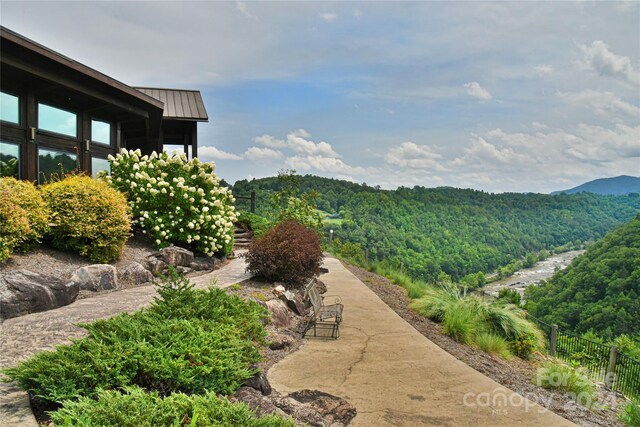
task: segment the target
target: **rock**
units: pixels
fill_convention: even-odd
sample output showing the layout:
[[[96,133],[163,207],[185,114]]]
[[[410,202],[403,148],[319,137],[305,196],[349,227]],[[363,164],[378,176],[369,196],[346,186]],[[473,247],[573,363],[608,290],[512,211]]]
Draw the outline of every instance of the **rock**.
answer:
[[[289,311],[284,303],[279,300],[273,299],[265,302],[265,306],[271,313],[271,322],[273,326],[280,327],[291,327],[291,320]]]
[[[191,270],[189,267],[179,266],[177,268],[176,266],[176,271],[180,274],[185,275],[192,271]]]
[[[153,257],[149,257],[147,260],[147,268],[154,276],[158,276],[160,274],[166,269],[167,265],[164,261],[159,260]]]
[[[345,399],[317,390],[301,390],[288,395],[288,397],[305,404],[309,405],[320,413],[324,419],[328,421],[330,425],[348,425],[357,413],[356,408]]]
[[[285,292],[286,290],[284,286],[280,285],[278,285],[272,290],[273,294],[277,297],[281,297]]]
[[[295,342],[295,339],[288,335],[279,334],[269,337],[270,342],[269,347],[272,350],[279,350],[289,346]]]
[[[327,427],[331,425],[324,420],[321,414],[309,405],[303,404],[291,398],[285,397],[285,398],[272,399],[273,404],[287,414],[291,416],[300,424],[316,427]]]
[[[265,373],[261,371],[256,373],[253,377],[245,381],[246,382],[242,385],[252,388],[261,392],[264,396],[271,394],[272,390],[271,386],[269,382]]]
[[[35,273],[25,270],[14,270],[0,275],[0,318],[5,319],[19,316],[35,312],[45,311],[67,305],[75,300],[79,291],[79,284],[72,282],[66,282],[56,277]]]
[[[84,290],[96,292],[107,290],[116,289],[118,286],[118,282],[117,271],[115,267],[107,264],[94,264],[77,269],[73,274],[70,280],[73,282],[78,283],[80,290]]]
[[[327,292],[327,287],[325,283],[318,279],[316,279],[316,289],[317,289],[319,294],[323,294]]]
[[[244,386],[239,388],[231,399],[233,402],[242,402],[246,404],[259,415],[265,415],[274,414],[283,416],[287,416],[283,411],[274,405],[268,397],[263,396],[261,392],[253,388]]]
[[[133,262],[127,266],[122,269],[118,271],[118,279],[120,283],[126,283],[132,285],[136,285],[146,283],[153,281],[154,276],[151,272],[145,268],[139,263]]]
[[[193,259],[195,260],[188,265],[192,270],[197,271],[209,270],[213,270],[217,264],[221,262],[219,258],[213,257],[200,257]]]
[[[178,266],[189,266],[194,260],[194,253],[186,249],[175,246],[170,246],[160,250],[161,256],[163,261],[169,265]]]
[[[328,269],[324,267],[321,267],[319,268],[320,274],[324,274],[329,273],[329,270]]]
[[[280,297],[282,301],[284,301],[289,308],[297,315],[304,316],[306,312],[304,304],[301,298],[297,295],[290,291],[287,291]]]

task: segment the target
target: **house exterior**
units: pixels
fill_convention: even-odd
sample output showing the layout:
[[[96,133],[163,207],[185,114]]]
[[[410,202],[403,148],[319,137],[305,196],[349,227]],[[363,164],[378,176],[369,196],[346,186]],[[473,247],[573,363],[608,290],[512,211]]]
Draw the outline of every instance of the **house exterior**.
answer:
[[[180,148],[191,157],[197,156],[197,123],[209,120],[200,92],[196,90],[137,88],[129,86],[52,50],[6,28],[0,26],[0,175],[41,182],[51,179],[52,175],[76,169],[94,175],[99,171],[109,169],[107,156],[118,152],[121,148],[139,149],[145,154],[166,149]]]

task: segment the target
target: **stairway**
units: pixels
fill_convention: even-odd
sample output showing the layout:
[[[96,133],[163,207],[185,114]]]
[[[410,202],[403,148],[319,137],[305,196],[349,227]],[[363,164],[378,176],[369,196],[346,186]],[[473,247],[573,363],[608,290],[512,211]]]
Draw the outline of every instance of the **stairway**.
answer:
[[[240,227],[236,225],[234,231],[234,248],[245,248],[249,246],[254,240],[254,232]]]

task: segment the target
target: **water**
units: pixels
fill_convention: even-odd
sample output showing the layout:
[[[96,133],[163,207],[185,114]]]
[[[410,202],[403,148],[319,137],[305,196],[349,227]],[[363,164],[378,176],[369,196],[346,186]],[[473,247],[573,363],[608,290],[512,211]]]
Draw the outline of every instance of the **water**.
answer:
[[[533,267],[524,269],[517,271],[512,275],[504,279],[489,284],[483,288],[484,293],[497,297],[498,293],[501,289],[509,288],[518,291],[523,297],[525,288],[532,285],[539,285],[541,281],[550,278],[556,271],[565,269],[576,257],[584,252],[584,250],[578,250],[561,253],[551,256],[545,260],[536,263]]]

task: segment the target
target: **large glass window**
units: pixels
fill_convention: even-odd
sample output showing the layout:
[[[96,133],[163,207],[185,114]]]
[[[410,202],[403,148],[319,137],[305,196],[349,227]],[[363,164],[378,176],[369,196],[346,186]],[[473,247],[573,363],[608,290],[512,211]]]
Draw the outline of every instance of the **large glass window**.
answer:
[[[0,141],[0,177],[12,177],[19,178],[20,172],[20,145]]]
[[[38,181],[41,183],[48,182],[54,179],[61,179],[65,173],[69,173],[77,169],[77,155],[73,153],[59,151],[46,149],[39,149],[38,154]]]
[[[91,120],[91,140],[98,143],[110,145],[111,127],[110,123],[105,122],[96,120]]]
[[[99,158],[95,157],[92,157],[92,175],[95,179],[96,178],[99,172],[102,171],[107,171],[107,173],[110,173],[110,164],[108,160],[106,159]]]
[[[19,99],[18,97],[4,92],[0,92],[0,120],[12,123],[19,124],[19,118],[20,114],[19,107]]]
[[[44,104],[38,103],[38,128],[41,129],[73,137],[77,137],[77,118],[76,114]]]

